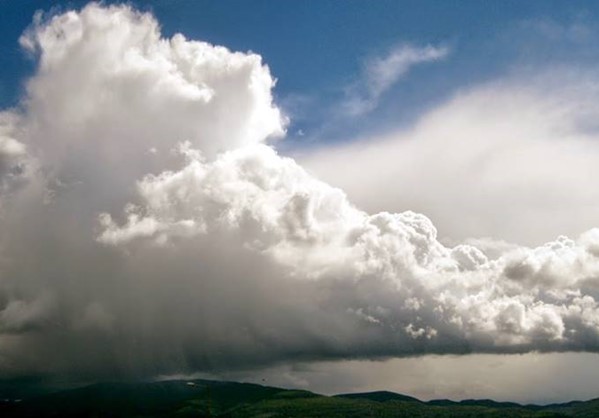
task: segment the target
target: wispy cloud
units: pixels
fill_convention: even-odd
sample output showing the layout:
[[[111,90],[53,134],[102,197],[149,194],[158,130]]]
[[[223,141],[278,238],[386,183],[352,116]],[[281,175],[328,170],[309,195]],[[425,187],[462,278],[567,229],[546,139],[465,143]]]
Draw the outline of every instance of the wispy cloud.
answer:
[[[365,62],[360,79],[348,88],[348,98],[343,105],[343,112],[350,115],[358,115],[368,113],[377,107],[380,99],[390,88],[406,75],[415,65],[442,60],[447,57],[450,52],[449,47],[427,45],[422,47],[409,44],[401,44],[390,51],[384,56],[375,57]]]
[[[522,244],[537,245],[560,234],[575,235],[598,222],[599,194],[593,186],[599,155],[599,130],[596,121],[599,114],[599,92],[597,76],[592,72],[579,69],[551,69],[533,74],[520,74],[459,90],[453,97],[422,113],[416,123],[410,128],[401,128],[381,136],[370,134],[353,143],[344,143],[304,155],[301,162],[321,178],[343,189],[358,206],[370,212],[411,209],[425,212],[444,235],[457,239],[472,237],[497,237]],[[360,170],[348,173],[344,166],[360,161]]]

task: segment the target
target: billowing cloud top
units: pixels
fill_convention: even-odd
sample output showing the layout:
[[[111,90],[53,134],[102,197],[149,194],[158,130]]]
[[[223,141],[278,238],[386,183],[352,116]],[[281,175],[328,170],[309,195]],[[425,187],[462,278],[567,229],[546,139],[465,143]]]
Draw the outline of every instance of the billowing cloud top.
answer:
[[[438,242],[436,229],[427,217],[413,212],[368,214],[352,205],[342,191],[318,180],[291,159],[279,156],[266,140],[283,134],[285,121],[272,102],[273,79],[259,57],[185,39],[181,34],[164,40],[153,17],[124,6],[108,7],[92,4],[81,10],[47,18],[39,16],[20,42],[40,60],[20,109],[0,113],[0,173],[2,199],[0,225],[0,375],[51,374],[71,376],[149,376],[161,373],[220,369],[300,359],[401,356],[434,353],[599,350],[599,230],[591,230],[575,240],[563,237],[537,248],[507,247],[492,252],[463,244],[450,249]]]

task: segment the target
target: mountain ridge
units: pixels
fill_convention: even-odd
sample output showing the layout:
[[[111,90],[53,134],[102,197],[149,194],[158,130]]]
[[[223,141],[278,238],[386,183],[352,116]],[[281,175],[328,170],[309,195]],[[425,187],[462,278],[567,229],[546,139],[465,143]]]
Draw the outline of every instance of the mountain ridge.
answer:
[[[369,392],[349,393],[327,396],[303,390],[286,389],[252,383],[218,381],[202,379],[179,379],[148,382],[105,382],[47,393],[22,399],[6,398],[0,389],[0,415],[5,418],[40,417],[164,417],[307,417],[447,417],[520,417],[532,418],[599,417],[599,398],[546,405],[524,405],[514,402],[500,402],[489,399],[469,399],[458,401],[443,399],[423,401],[411,396],[384,390]]]

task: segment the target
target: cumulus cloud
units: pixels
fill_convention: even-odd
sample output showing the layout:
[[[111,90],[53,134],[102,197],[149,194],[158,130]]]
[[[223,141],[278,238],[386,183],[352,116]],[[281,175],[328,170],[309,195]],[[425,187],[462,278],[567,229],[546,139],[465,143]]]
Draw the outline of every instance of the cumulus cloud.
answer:
[[[309,287],[328,288],[326,305],[329,317],[344,313],[347,322],[369,337],[360,343],[388,355],[425,350],[432,352],[557,350],[593,348],[597,337],[597,308],[593,289],[599,268],[599,260],[594,253],[599,233],[592,229],[576,241],[563,237],[537,248],[518,247],[491,261],[479,248],[463,244],[449,249],[438,242],[436,229],[425,216],[411,212],[367,214],[352,206],[341,191],[311,177],[292,160],[280,157],[270,147],[259,145],[228,152],[208,164],[193,159],[182,170],[144,178],[138,186],[144,205],[129,211],[126,222],[119,226],[106,214],[102,218],[105,229],[98,239],[107,243],[126,246],[141,240],[144,245],[163,246],[193,238],[200,240],[213,236],[230,236],[220,251],[222,255],[238,246],[281,267],[285,275]]]
[[[56,176],[69,177],[73,172],[82,182],[109,182],[118,187],[118,183],[126,184],[150,171],[163,169],[177,143],[188,141],[208,156],[243,145],[262,141],[267,137],[281,136],[284,131],[284,121],[278,109],[271,104],[271,90],[274,80],[258,55],[232,52],[223,47],[187,40],[179,33],[169,39],[161,38],[158,23],[153,17],[127,8],[90,6],[78,13],[73,11],[47,18],[39,14],[20,40],[22,46],[36,56],[39,62],[37,74],[27,83],[26,112],[22,117],[27,128],[27,143],[32,152],[55,170],[61,170]],[[116,166],[117,170],[96,170],[99,161]],[[154,157],[145,159],[138,156],[151,151]]]
[[[10,188],[14,187],[25,176],[25,159],[26,153],[24,144],[15,139],[14,136],[16,135],[15,118],[10,112],[0,112],[0,193],[5,192]]]
[[[361,79],[349,88],[349,96],[343,104],[343,110],[350,115],[354,116],[370,112],[376,108],[381,97],[387,91],[410,71],[416,65],[437,61],[446,58],[450,51],[448,47],[427,45],[422,47],[409,44],[403,44],[394,48],[384,56],[376,57],[365,62]]]
[[[162,39],[156,19],[125,6],[104,7],[93,3],[80,11],[37,18],[20,42],[40,59],[38,71],[29,82],[21,110],[7,110],[16,128],[10,138],[33,167],[22,185],[4,202],[0,240],[0,376],[36,374],[87,377],[149,376],[187,371],[232,369],[283,361],[349,358],[374,358],[439,353],[599,350],[599,286],[599,232],[592,229],[576,239],[561,237],[537,247],[496,246],[494,256],[473,245],[444,246],[437,238],[437,229],[426,216],[413,212],[369,214],[353,205],[343,191],[315,178],[290,158],[280,156],[267,142],[283,133],[285,122],[272,100],[273,79],[260,57],[186,39],[181,35]]]

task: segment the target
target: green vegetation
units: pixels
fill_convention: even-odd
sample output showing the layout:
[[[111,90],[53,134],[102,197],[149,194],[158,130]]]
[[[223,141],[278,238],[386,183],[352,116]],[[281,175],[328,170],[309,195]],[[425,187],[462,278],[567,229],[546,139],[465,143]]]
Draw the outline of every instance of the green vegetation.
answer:
[[[6,400],[0,404],[0,416],[7,418],[18,417],[218,417],[236,418],[255,417],[265,418],[288,417],[345,417],[349,418],[368,417],[435,417],[439,418],[452,417],[519,417],[524,418],[599,417],[599,400],[544,406],[524,405],[486,400],[473,400],[458,402],[443,400],[424,402],[411,397],[390,392],[377,392],[339,395],[331,397],[319,395],[306,391],[290,390],[244,383],[195,380],[190,381],[171,381],[144,383],[132,383],[100,384],[28,398],[21,401]]]

